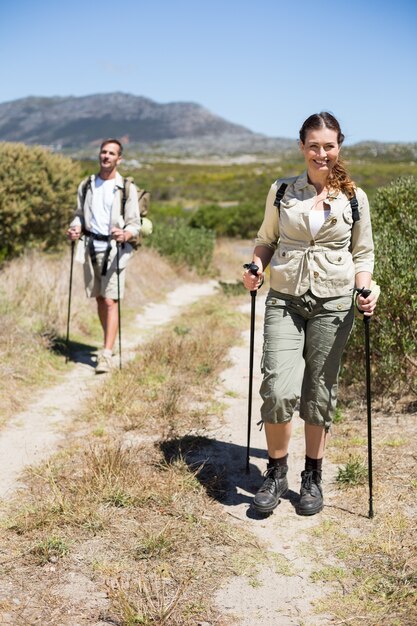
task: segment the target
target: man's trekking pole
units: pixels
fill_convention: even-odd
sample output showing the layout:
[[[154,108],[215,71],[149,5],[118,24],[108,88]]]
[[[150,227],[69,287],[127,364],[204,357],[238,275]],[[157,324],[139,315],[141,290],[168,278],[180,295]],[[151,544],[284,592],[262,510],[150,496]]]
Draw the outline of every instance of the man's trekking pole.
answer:
[[[73,268],[74,256],[75,242],[74,239],[71,243],[71,254],[70,269],[69,286],[68,305],[67,322],[66,345],[66,357],[65,362],[67,363],[69,360],[69,339],[70,317],[71,302],[72,288]]]
[[[372,470],[373,466],[372,461],[372,434],[371,411],[371,378],[370,355],[370,322],[371,318],[365,315],[363,316],[365,336],[365,351],[366,373],[366,387],[367,409],[367,433],[368,455],[368,474],[369,496],[369,509],[368,516],[371,520],[374,516],[373,505],[373,477]],[[359,290],[359,294],[366,298],[370,295],[371,290],[363,288]]]
[[[117,284],[118,306],[118,329],[119,351],[119,369],[122,370],[122,361],[121,338],[121,313],[120,290],[120,269],[119,265],[120,259],[120,244],[116,242],[117,254],[116,258],[117,262],[116,268],[117,276]]]
[[[250,334],[250,347],[249,370],[249,379],[248,402],[248,413],[247,436],[246,472],[246,473],[250,473],[250,443],[251,425],[252,403],[253,372],[254,352],[255,321],[255,311],[257,290],[250,291],[251,297],[251,311]],[[255,263],[244,264],[245,269],[249,270],[252,274],[256,276],[259,268]]]

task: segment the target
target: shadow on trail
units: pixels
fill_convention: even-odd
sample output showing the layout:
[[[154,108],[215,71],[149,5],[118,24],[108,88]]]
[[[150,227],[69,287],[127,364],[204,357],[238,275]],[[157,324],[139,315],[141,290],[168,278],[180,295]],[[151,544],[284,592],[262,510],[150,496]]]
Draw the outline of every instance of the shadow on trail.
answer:
[[[74,341],[69,341],[69,361],[93,367],[96,367],[96,362],[95,357],[97,353],[97,346]],[[59,337],[52,342],[51,349],[54,353],[66,355],[67,353],[67,348],[65,338]]]
[[[184,461],[206,490],[209,496],[226,506],[250,505],[255,494],[262,483],[263,477],[257,466],[250,464],[250,473],[246,474],[246,447],[229,442],[218,441],[204,436],[192,435],[185,436],[161,442],[160,447],[167,462],[172,463],[179,461]],[[251,457],[265,459],[265,468],[267,457],[265,449],[251,448]],[[300,496],[289,489],[284,498],[289,500],[294,506]],[[256,519],[264,518],[250,506],[247,511],[247,516]]]

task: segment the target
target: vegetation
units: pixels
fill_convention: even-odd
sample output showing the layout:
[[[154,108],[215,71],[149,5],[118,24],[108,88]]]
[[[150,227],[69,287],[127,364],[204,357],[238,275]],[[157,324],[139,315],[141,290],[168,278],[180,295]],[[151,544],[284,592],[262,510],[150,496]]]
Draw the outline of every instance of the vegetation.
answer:
[[[53,154],[40,147],[28,147],[22,144],[0,143],[0,261],[18,256],[25,250],[32,248],[47,250],[55,250],[63,246],[65,230],[75,206],[76,191],[81,171],[79,164],[66,157]]]
[[[33,395],[35,388],[44,387],[63,372],[68,303],[70,256],[68,247],[64,254],[55,255],[32,251],[3,265],[0,277],[0,423],[24,408]],[[149,299],[157,300],[186,277],[193,278],[185,270],[174,267],[152,250],[142,249],[133,258],[129,267],[126,298],[123,303],[123,324],[125,328]],[[70,333],[71,346],[74,350],[82,348],[91,351],[101,343],[102,334],[95,311],[95,301],[85,297],[81,265],[74,262]],[[152,269],[152,280],[150,280],[148,268]]]
[[[378,397],[388,399],[405,397],[410,407],[417,394],[417,328],[416,323],[417,307],[415,256],[415,243],[417,239],[417,177],[405,177],[396,180],[377,191],[373,205],[373,224],[375,236],[376,255],[375,278],[381,288],[381,296],[377,314],[371,324],[372,358],[374,375],[373,388]],[[343,378],[347,385],[355,383],[364,378],[364,342],[362,324],[358,324],[346,356]]]
[[[76,623],[91,623],[100,620],[123,624],[193,625],[199,622],[216,622],[219,612],[212,603],[213,592],[224,578],[235,573],[253,575],[254,564],[259,561],[258,546],[244,532],[228,522],[226,515],[209,495],[222,488],[221,475],[208,469],[207,450],[212,443],[209,439],[186,433],[203,431],[209,420],[212,389],[221,370],[225,367],[228,350],[239,338],[245,318],[235,311],[235,302],[223,295],[190,308],[185,316],[143,348],[140,355],[104,383],[73,427],[83,436],[71,435],[65,451],[32,472],[28,479],[31,488],[21,492],[11,505],[1,530],[2,552],[0,582],[11,597],[19,597],[23,576],[32,582],[17,610],[21,623],[65,623],[73,609],[70,599],[63,603],[61,583],[67,572],[71,572],[71,581],[79,581],[78,599],[84,592],[86,606]],[[89,600],[92,591],[101,593],[102,601],[92,609]],[[49,593],[43,593],[52,567],[56,573],[48,584]],[[251,564],[246,573],[242,565],[246,561]]]
[[[373,465],[373,488],[374,519],[368,520],[369,502],[366,456],[366,421],[360,409],[346,409],[345,419],[335,427],[329,441],[328,458],[339,466],[336,478],[339,489],[335,495],[329,515],[312,533],[320,538],[320,546],[317,550],[317,562],[322,563],[321,555],[323,548],[333,554],[334,591],[317,604],[317,612],[330,613],[337,624],[366,624],[370,626],[412,626],[415,622],[417,602],[417,581],[416,566],[417,540],[413,530],[417,483],[414,479],[416,464],[414,442],[417,435],[417,424],[409,415],[374,412]],[[322,566],[315,574],[317,579],[324,580],[325,573]],[[394,444],[396,448],[394,453],[386,449]],[[400,438],[405,431],[408,437]]]
[[[190,269],[195,268],[200,275],[206,274],[210,271],[213,256],[215,241],[215,232],[204,227],[194,228],[186,224],[184,220],[177,219],[156,226],[153,234],[147,241],[147,245],[155,249],[163,256],[168,258],[177,265],[185,265]]]

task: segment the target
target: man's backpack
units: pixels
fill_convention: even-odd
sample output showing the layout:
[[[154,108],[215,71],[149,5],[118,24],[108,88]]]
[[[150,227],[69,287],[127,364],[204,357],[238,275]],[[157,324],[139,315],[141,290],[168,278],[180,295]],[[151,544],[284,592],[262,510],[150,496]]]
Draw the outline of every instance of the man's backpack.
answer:
[[[140,189],[134,182],[133,177],[126,177],[124,180],[124,184],[121,190],[121,214],[124,220],[125,218],[125,205],[130,192],[130,185],[135,184],[137,190],[139,210],[141,222],[141,229],[138,237],[130,240],[129,242],[135,249],[141,245],[143,237],[146,237],[152,234],[153,226],[151,221],[147,216],[150,205],[150,192],[144,189]],[[82,202],[81,206],[84,207],[86,196],[88,189],[91,189],[91,176],[89,176],[82,181]]]
[[[136,244],[137,246],[141,245],[141,241],[142,237],[146,237],[152,234],[153,229],[153,225],[151,221],[147,216],[150,204],[150,192],[140,188],[136,185],[141,223],[141,230]],[[126,202],[129,195],[130,185],[135,184],[133,178],[129,177],[124,178],[124,185],[122,191],[121,208],[121,212],[124,220],[125,206]],[[131,244],[135,247],[131,240]]]

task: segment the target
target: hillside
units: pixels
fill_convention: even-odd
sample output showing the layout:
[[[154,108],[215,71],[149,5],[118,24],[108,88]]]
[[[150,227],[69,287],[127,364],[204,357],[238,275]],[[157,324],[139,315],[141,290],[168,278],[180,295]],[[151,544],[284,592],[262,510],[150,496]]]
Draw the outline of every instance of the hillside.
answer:
[[[83,97],[29,97],[0,104],[0,140],[37,144],[52,145],[59,148],[80,147],[97,143],[107,136],[123,137],[126,143],[153,142],[180,138],[197,138],[203,136],[219,136],[224,134],[238,136],[252,137],[253,133],[248,129],[230,122],[212,113],[198,104],[187,102],[175,102],[164,104],[139,96],[121,93],[91,95]]]

